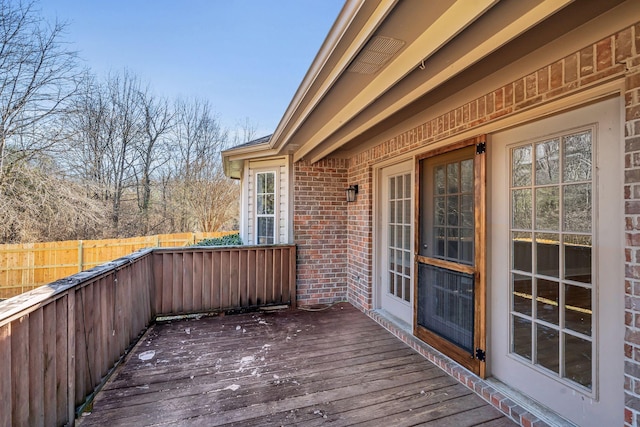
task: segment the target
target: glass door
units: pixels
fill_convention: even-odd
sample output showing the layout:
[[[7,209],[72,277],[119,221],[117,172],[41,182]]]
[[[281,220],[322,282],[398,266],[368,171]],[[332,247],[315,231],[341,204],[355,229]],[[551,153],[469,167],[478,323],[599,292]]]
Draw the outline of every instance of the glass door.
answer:
[[[419,185],[419,240],[416,247],[418,266],[417,295],[416,310],[417,318],[415,334],[419,337],[478,374],[484,375],[484,276],[482,272],[484,268],[484,153],[485,145],[478,139],[463,142],[463,147],[441,154],[431,155],[418,161]]]
[[[412,305],[413,249],[413,184],[412,161],[384,168],[380,176],[381,224],[381,246],[379,268],[381,308],[409,325],[413,323]]]

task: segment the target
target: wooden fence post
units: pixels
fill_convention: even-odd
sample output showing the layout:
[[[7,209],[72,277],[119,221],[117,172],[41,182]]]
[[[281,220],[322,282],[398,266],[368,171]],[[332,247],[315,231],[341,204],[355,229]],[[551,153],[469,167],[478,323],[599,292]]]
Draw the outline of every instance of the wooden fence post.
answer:
[[[82,272],[83,270],[83,242],[82,240],[78,240],[78,272]]]

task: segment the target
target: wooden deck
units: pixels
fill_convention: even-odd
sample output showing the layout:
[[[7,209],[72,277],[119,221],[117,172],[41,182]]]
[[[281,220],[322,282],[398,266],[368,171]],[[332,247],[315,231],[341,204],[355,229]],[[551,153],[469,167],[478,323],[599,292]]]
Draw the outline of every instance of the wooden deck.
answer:
[[[80,426],[131,426],[168,425],[192,426],[333,425],[407,426],[414,425],[447,426],[512,426],[513,422],[393,336],[368,317],[348,304],[341,304],[322,311],[312,312],[297,310],[180,320],[153,325],[97,396],[91,412],[77,420]]]

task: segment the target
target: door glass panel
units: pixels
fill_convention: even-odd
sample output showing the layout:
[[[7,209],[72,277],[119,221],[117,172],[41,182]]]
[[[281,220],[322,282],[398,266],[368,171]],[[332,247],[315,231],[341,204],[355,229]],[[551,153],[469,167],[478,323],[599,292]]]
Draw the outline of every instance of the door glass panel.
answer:
[[[559,230],[559,186],[554,186],[552,187],[548,187],[536,188],[535,195],[536,229],[541,230]]]
[[[592,334],[592,294],[591,289],[580,286],[567,285],[565,287],[565,303],[564,308],[565,328],[589,336]]]
[[[543,142],[536,144],[535,158],[536,170],[536,185],[554,184],[558,182],[559,178],[559,139],[554,139],[552,140]]]
[[[592,227],[592,217],[591,219],[592,206],[591,183],[587,184],[575,184],[564,186],[563,203],[564,218],[563,227],[564,231],[583,232],[590,232]]]
[[[536,233],[536,239],[535,243],[536,247],[536,273],[548,276],[559,277],[559,244],[558,240],[559,236],[557,234],[543,233]]]
[[[512,334],[514,338],[512,341],[512,352],[531,361],[532,357],[532,323],[530,320],[517,316],[512,316]]]
[[[512,267],[514,270],[531,273],[532,271],[532,236],[530,232],[512,232],[512,246],[511,250],[513,262]]]
[[[558,326],[559,318],[559,295],[560,291],[558,282],[541,279],[537,279],[536,288],[536,306],[537,318]]]
[[[532,226],[532,208],[533,202],[531,189],[518,189],[512,191],[512,224],[513,228],[522,229],[530,229]]]
[[[409,302],[410,298],[411,256],[412,243],[411,222],[411,174],[402,174],[387,178],[389,200],[388,198],[389,220],[387,227],[389,231],[388,251],[389,257],[389,265],[388,269],[389,283],[387,289],[388,295]]]
[[[538,323],[536,326],[536,363],[556,373],[559,373],[559,333],[557,329],[548,327]]]
[[[512,304],[513,304],[512,310],[519,313],[529,316],[532,316],[532,297],[533,293],[532,282],[532,277],[514,273],[512,278],[513,294]]]
[[[565,377],[587,388],[591,389],[592,385],[592,345],[591,341],[567,334],[564,334],[564,344],[566,357],[565,362]]]
[[[593,367],[593,272],[592,251],[593,229],[592,130],[586,130],[567,134],[532,144],[524,144],[511,149],[511,296],[510,307],[512,318],[510,351],[531,363],[554,373],[560,378],[582,387],[591,388]]]

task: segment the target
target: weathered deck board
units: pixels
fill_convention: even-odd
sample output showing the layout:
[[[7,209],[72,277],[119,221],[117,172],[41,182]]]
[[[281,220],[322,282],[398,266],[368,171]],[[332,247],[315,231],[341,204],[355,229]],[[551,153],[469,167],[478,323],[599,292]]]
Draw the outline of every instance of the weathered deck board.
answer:
[[[98,395],[91,414],[81,418],[78,425],[84,427],[104,425],[114,426],[127,425],[250,426],[273,425],[362,425],[505,426],[514,424],[469,390],[419,355],[359,311],[347,304],[340,304],[321,312],[289,311],[183,320],[153,326]]]

